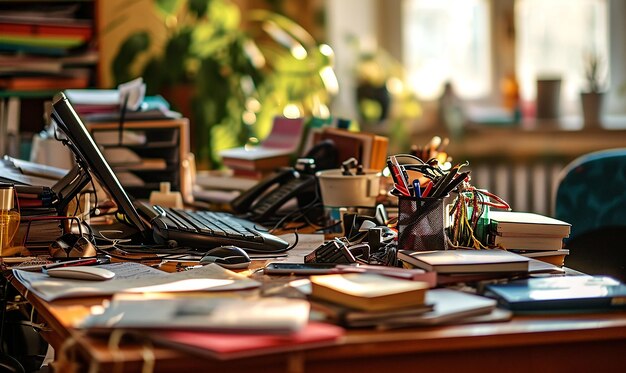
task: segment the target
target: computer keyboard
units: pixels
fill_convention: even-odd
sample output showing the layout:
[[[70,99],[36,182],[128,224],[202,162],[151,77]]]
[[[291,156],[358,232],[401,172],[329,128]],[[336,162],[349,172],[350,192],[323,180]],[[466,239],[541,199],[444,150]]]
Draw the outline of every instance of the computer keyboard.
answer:
[[[160,213],[152,220],[154,236],[157,242],[164,243],[171,241],[176,241],[177,246],[186,246],[198,250],[205,251],[211,248],[224,245],[236,245],[249,252],[269,252],[284,251],[288,246],[287,242],[265,231],[263,227],[250,221],[236,217],[229,213],[206,211],[195,211],[154,206],[154,210]]]

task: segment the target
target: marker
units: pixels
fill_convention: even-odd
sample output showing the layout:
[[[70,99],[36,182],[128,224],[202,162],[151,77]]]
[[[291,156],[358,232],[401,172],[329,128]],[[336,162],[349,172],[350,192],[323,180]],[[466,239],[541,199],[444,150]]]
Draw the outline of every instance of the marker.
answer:
[[[412,183],[413,183],[414,197],[421,198],[422,194],[420,186],[420,183],[418,179],[414,179]]]

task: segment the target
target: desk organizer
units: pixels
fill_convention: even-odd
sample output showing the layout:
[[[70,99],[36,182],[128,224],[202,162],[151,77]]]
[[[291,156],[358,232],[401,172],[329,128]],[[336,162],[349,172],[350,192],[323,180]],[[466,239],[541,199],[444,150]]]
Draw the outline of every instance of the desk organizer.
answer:
[[[445,230],[445,218],[444,214],[445,208],[445,198],[422,198],[398,197],[398,248],[404,250],[424,251],[437,250],[448,250],[448,242]]]

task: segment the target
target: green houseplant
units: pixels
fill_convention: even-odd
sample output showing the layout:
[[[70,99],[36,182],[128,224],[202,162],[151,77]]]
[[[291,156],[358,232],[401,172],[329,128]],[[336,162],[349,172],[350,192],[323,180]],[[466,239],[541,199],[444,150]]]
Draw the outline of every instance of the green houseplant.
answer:
[[[121,45],[111,68],[117,83],[143,75],[149,94],[161,93],[192,120],[192,146],[201,167],[218,167],[220,162],[217,152],[222,149],[257,141],[268,134],[274,116],[281,114],[288,116],[314,115],[324,117],[329,115],[328,103],[338,87],[332,66],[332,50],[327,45],[319,45],[309,33],[292,20],[278,14],[263,10],[247,11],[244,20],[238,7],[227,0],[154,0],[155,7],[162,18],[166,37],[160,53],[146,57],[153,38],[147,31],[132,33]]]

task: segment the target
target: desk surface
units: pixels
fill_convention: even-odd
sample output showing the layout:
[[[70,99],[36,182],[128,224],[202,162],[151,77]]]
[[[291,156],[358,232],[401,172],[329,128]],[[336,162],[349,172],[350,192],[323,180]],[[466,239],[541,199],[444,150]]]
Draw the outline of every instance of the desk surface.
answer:
[[[620,367],[626,360],[626,311],[617,313],[540,316],[518,316],[509,322],[414,328],[382,332],[371,330],[350,330],[345,337],[334,346],[223,362],[214,360],[206,360],[181,352],[159,347],[152,349],[156,362],[155,371],[169,371],[185,369],[199,369],[203,371],[222,369],[229,372],[242,372],[260,368],[264,371],[288,372],[377,371],[392,371],[418,365],[423,372],[432,369],[439,371],[492,371],[499,370],[527,372],[532,371],[620,371]],[[139,371],[144,364],[145,349],[138,343],[124,344],[123,349],[113,350],[107,346],[108,340],[86,335],[71,327],[72,323],[88,314],[90,307],[101,304],[104,298],[70,299],[48,303],[27,292],[25,297],[35,307],[39,321],[43,321],[49,330],[41,332],[43,336],[59,353],[64,343],[71,345],[70,350],[77,352],[83,361],[91,361],[94,371],[109,372],[115,368],[130,372]],[[13,277],[10,282],[24,295],[26,289]]]

